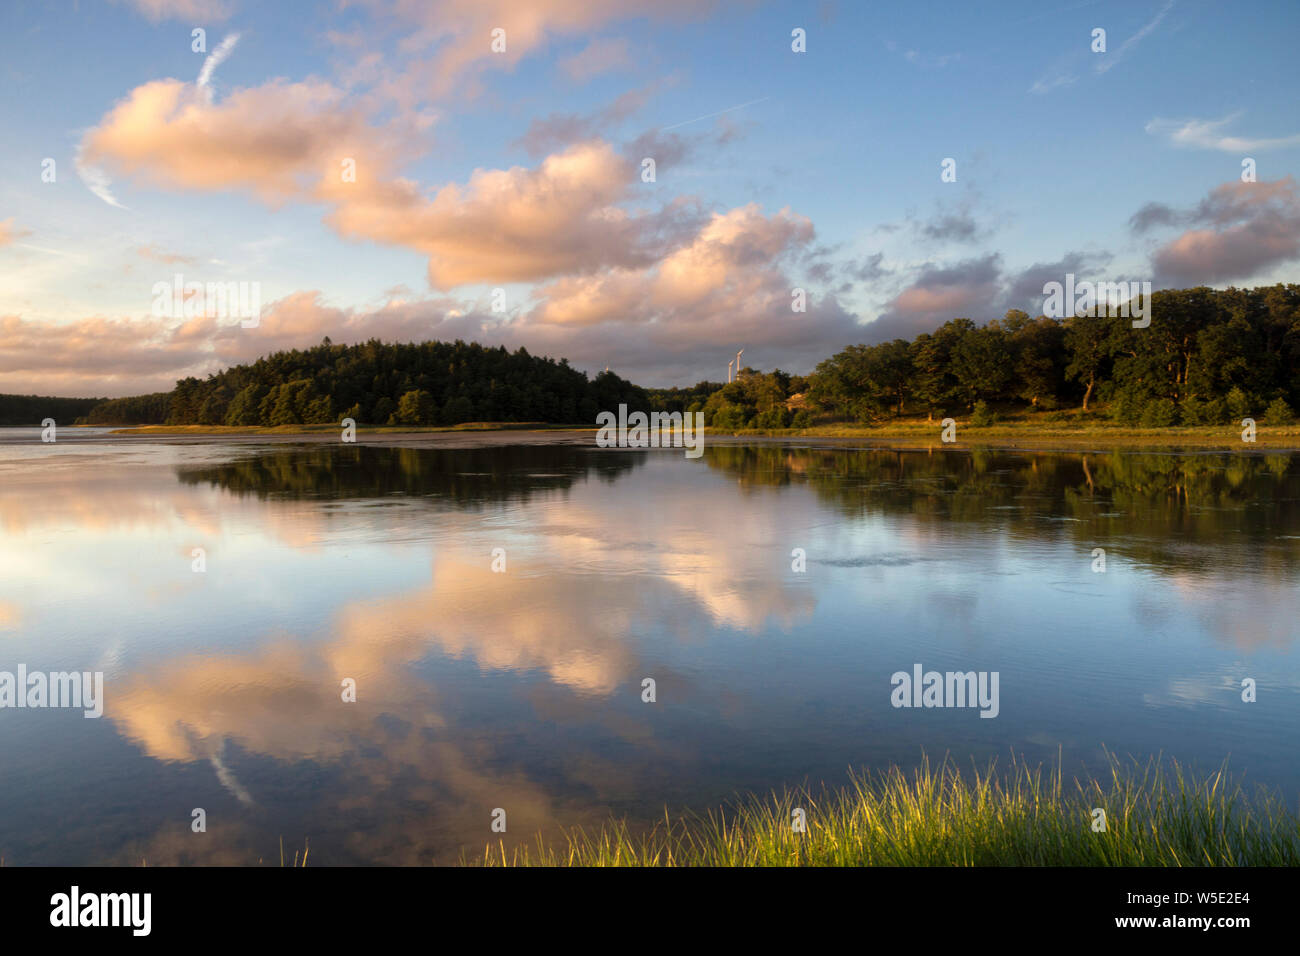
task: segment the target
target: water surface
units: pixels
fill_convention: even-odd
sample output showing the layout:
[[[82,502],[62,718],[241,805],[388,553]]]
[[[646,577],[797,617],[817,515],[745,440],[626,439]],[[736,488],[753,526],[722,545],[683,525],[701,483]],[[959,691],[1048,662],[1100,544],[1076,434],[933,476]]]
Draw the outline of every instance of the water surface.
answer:
[[[639,822],[788,784],[843,783],[848,771],[950,754],[968,766],[1015,754],[1076,769],[1102,766],[1104,750],[1143,757],[1159,753],[1211,770],[1221,763],[1297,802],[1300,671],[1296,658],[1300,548],[1300,464],[1289,454],[1083,454],[858,449],[805,443],[714,444],[696,461],[675,450],[594,449],[584,440],[508,437],[456,447],[301,444],[35,441],[0,446],[0,670],[103,670],[106,714],[98,721],[71,710],[0,710],[0,851],[6,864],[257,863],[310,839],[312,863],[444,863],[481,852],[495,807],[507,810],[508,840],[616,816]],[[999,716],[983,720],[976,709],[893,708],[890,675],[919,663],[926,669],[999,672]],[[1241,702],[1242,679],[1257,681],[1257,703]],[[207,833],[191,832],[192,809],[206,810]],[[656,681],[656,703],[642,702],[643,679]],[[357,702],[342,701],[343,679],[356,681]],[[1105,549],[1106,573],[1095,573],[1094,548]],[[806,571],[791,570],[795,548],[806,554]],[[194,572],[194,549],[203,548],[206,571]]]

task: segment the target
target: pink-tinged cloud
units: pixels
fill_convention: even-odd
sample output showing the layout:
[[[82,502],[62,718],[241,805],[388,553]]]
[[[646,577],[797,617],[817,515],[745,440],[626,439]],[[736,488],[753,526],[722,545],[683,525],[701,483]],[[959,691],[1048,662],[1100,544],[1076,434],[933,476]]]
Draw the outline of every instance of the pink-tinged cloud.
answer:
[[[363,169],[377,152],[376,140],[389,149],[399,148],[393,137],[368,125],[359,109],[344,102],[345,94],[327,82],[312,80],[297,83],[275,80],[262,86],[233,92],[219,104],[210,104],[197,86],[170,78],[142,84],[115,106],[82,140],[82,155],[89,163],[163,187],[201,190],[248,189],[269,203],[308,198],[311,189],[323,179],[341,179],[344,160],[351,158]]]
[[[230,16],[232,5],[224,0],[129,0],[130,4],[151,21],[178,20],[200,25],[223,21]]]
[[[178,371],[199,366],[209,355],[201,344],[178,338],[157,320],[95,317],[58,325],[24,320],[17,315],[0,316],[0,391],[31,394],[122,395],[170,389],[175,383]]]
[[[590,35],[596,29],[616,21],[644,18],[680,21],[705,17],[721,4],[716,0],[530,0],[526,3],[515,0],[372,0],[371,5],[382,19],[400,23],[403,31],[402,51],[419,57],[406,65],[390,83],[394,86],[420,91],[419,95],[444,96],[462,83],[466,77],[484,69],[495,68],[513,70],[520,61],[555,38]],[[504,30],[505,50],[493,49],[493,30]],[[595,61],[610,59],[610,51],[593,44],[598,52],[590,54]]]
[[[519,282],[592,271],[608,265],[646,265],[657,255],[662,234],[680,227],[671,216],[629,213],[616,204],[630,197],[632,184],[636,179],[634,167],[606,142],[580,143],[547,158],[535,169],[476,170],[466,185],[450,184],[426,199],[408,179],[376,184],[323,184],[319,195],[338,204],[327,220],[343,236],[406,246],[427,254],[430,285],[443,290],[474,282]]]
[[[777,268],[782,259],[815,238],[811,221],[786,209],[768,218],[754,203],[712,217],[689,243],[670,254],[652,268],[610,270],[594,276],[560,279],[537,292],[543,302],[527,316],[530,324],[589,325],[607,322],[671,322],[679,316],[691,316],[691,325],[697,329],[713,315],[726,316],[727,322],[756,311],[780,316],[779,307],[790,313],[792,285]]]
[[[30,234],[30,230],[26,230],[16,226],[14,219],[11,217],[0,221],[0,247],[8,245],[21,238]]]
[[[1300,259],[1300,200],[1293,177],[1273,181],[1252,183],[1230,182],[1217,187],[1191,211],[1179,212],[1160,206],[1160,222],[1196,226],[1157,249],[1151,258],[1159,285],[1185,286],[1245,279],[1264,273],[1278,265]],[[1154,218],[1149,208],[1146,217]]]
[[[158,249],[152,243],[139,246],[134,251],[142,258],[166,264],[192,263],[196,261],[195,257],[176,253],[172,253]]]
[[[914,281],[888,304],[880,316],[865,327],[870,341],[885,341],[897,338],[911,339],[923,332],[930,332],[949,320],[957,317],[988,318],[995,314],[1004,296],[1004,278],[1002,274],[1000,258],[996,253],[943,267],[932,265],[923,269]]]
[[[575,144],[542,160],[536,168],[478,169],[465,184],[449,183],[428,196],[418,183],[391,175],[390,168],[418,151],[419,131],[401,124],[378,129],[367,124],[361,108],[333,85],[315,80],[298,83],[279,81],[236,92],[214,105],[197,87],[175,80],[159,80],[137,87],[82,139],[86,162],[163,187],[202,190],[247,190],[269,204],[312,200],[332,207],[325,220],[344,237],[408,247],[427,255],[430,285],[443,290],[475,282],[509,283],[588,273],[610,266],[644,267],[680,242],[698,219],[688,204],[671,204],[658,212],[630,212],[623,208],[640,182],[635,166],[608,143],[595,139]]]

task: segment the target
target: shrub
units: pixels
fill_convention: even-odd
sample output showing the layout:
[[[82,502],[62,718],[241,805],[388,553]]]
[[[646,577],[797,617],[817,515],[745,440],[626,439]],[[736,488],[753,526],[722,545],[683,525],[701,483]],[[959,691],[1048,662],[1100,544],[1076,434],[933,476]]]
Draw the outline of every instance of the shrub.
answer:
[[[1270,425],[1293,425],[1296,419],[1294,412],[1284,399],[1280,397],[1275,399],[1270,403],[1265,412],[1265,422]]]
[[[800,429],[812,427],[813,424],[812,417],[806,409],[800,409],[794,416],[791,422],[791,427]]]
[[[719,408],[714,414],[710,427],[722,430],[734,430],[744,427],[744,409],[737,405],[728,403]]]
[[[995,424],[997,420],[997,416],[989,407],[986,401],[980,400],[975,403],[970,422],[973,427],[987,427]]]
[[[1189,425],[1199,426],[1221,424],[1226,415],[1226,408],[1220,398],[1207,402],[1193,396],[1189,396],[1182,401],[1179,409],[1182,421]]]
[[[1239,421],[1250,414],[1250,401],[1247,395],[1238,387],[1234,386],[1225,398],[1228,411],[1234,421]]]
[[[1131,396],[1125,393],[1118,395],[1108,408],[1107,413],[1112,420],[1124,424],[1136,424],[1140,419],[1141,408]]]
[[[789,413],[784,407],[774,406],[754,417],[753,427],[764,429],[781,429],[787,426]]]
[[[1152,400],[1147,403],[1142,412],[1140,421],[1142,426],[1148,428],[1159,428],[1168,427],[1176,424],[1178,419],[1178,412],[1177,407],[1173,401],[1166,398]]]

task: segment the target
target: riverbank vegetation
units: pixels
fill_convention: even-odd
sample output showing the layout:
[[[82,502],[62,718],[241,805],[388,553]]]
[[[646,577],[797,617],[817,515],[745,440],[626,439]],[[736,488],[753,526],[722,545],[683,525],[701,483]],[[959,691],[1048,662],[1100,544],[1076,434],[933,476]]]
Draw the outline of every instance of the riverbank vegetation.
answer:
[[[508,849],[502,844],[490,845],[472,862],[485,865],[608,866],[1290,866],[1300,865],[1300,821],[1266,790],[1250,793],[1231,783],[1225,770],[1202,776],[1191,775],[1175,763],[1126,763],[1113,758],[1105,775],[1071,778],[1015,760],[1009,769],[962,773],[952,761],[933,767],[927,762],[910,774],[897,767],[883,773],[853,776],[848,787],[831,790],[791,790],[764,798],[750,797],[703,815],[687,814],[642,831],[615,821],[596,831],[569,830],[558,840]],[[797,810],[803,810],[804,832],[796,832]]]

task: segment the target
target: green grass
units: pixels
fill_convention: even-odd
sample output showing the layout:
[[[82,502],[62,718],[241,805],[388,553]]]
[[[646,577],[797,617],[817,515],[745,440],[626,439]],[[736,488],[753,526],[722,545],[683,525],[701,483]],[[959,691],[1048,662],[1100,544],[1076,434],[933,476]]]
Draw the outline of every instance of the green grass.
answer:
[[[898,768],[872,775],[852,775],[846,788],[787,791],[765,799],[750,797],[702,816],[691,814],[636,833],[623,822],[612,822],[597,831],[568,830],[557,845],[538,838],[534,847],[487,846],[479,863],[485,865],[616,866],[1300,866],[1300,822],[1276,796],[1262,790],[1250,793],[1229,781],[1226,769],[1196,778],[1172,762],[1124,763],[1112,757],[1107,775],[1069,779],[1013,759],[1009,770],[963,773],[949,760],[934,768],[927,761],[911,775]],[[797,806],[806,812],[806,833],[794,833],[791,813]],[[1106,810],[1107,830],[1094,833],[1092,809]]]
[[[706,437],[713,435],[856,439],[886,443],[891,447],[962,448],[974,446],[1028,446],[1069,449],[1085,446],[1102,446],[1118,448],[1193,448],[1209,450],[1251,451],[1257,448],[1300,450],[1300,427],[1259,425],[1254,444],[1241,441],[1242,428],[1234,426],[1174,426],[1159,428],[1143,428],[1090,419],[1073,421],[1003,421],[980,428],[958,417],[954,444],[941,443],[940,421],[902,420],[873,425],[847,423],[819,425],[801,429],[706,429]]]

